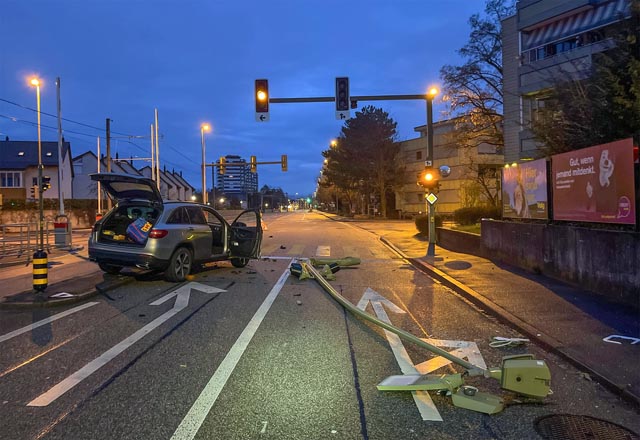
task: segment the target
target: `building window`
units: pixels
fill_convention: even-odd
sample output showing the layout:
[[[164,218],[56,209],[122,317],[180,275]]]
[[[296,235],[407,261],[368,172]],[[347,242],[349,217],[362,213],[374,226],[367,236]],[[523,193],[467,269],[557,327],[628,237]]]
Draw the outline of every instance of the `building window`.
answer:
[[[416,152],[416,160],[422,160],[422,152],[421,150]]]
[[[13,188],[22,187],[22,180],[20,172],[0,172],[0,187],[5,188]]]

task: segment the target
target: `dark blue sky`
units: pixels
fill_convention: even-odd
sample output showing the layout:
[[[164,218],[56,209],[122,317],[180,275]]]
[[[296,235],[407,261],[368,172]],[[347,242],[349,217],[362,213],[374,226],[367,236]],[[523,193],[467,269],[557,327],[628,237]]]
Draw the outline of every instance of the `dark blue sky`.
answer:
[[[256,155],[259,161],[278,161],[281,154],[288,154],[289,172],[283,173],[277,165],[258,166],[259,184],[280,187],[290,194],[310,194],[315,188],[322,161],[321,151],[339,134],[342,123],[335,119],[334,103],[270,104],[270,123],[255,123],[254,79],[268,78],[271,97],[333,96],[335,76],[349,76],[351,95],[418,94],[440,81],[439,70],[445,64],[460,64],[456,51],[468,41],[470,15],[484,11],[484,0],[285,0],[258,1],[172,0],[2,0],[0,15],[0,99],[35,109],[35,91],[27,83],[28,76],[35,73],[42,78],[42,112],[56,114],[55,77],[62,78],[62,117],[102,129],[107,117],[112,119],[112,150],[123,156],[149,157],[149,133],[155,107],[159,112],[161,166],[181,171],[194,187],[200,188],[201,141],[199,124],[210,122],[214,129],[206,138],[208,163],[225,154]],[[15,140],[37,140],[36,113],[0,100],[0,134]],[[383,108],[398,124],[398,141],[417,137],[413,127],[425,124],[425,101],[364,102]],[[63,121],[64,139],[71,141],[73,156],[96,148],[96,136],[104,136],[104,131]],[[43,140],[57,140],[57,131],[43,128]],[[435,106],[435,120],[441,119],[446,106],[438,100]],[[42,126],[56,127],[56,119],[43,115]],[[121,134],[147,137],[143,139],[125,139]]]

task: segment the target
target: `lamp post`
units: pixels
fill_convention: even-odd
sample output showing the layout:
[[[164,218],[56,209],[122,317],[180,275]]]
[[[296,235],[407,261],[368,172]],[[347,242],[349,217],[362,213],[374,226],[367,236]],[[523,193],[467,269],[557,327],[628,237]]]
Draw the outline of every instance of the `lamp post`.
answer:
[[[38,188],[39,218],[39,249],[41,252],[44,248],[44,219],[42,183],[43,173],[42,153],[41,134],[41,112],[40,89],[40,80],[34,77],[30,80],[30,84],[36,87],[37,111],[37,125],[38,147],[38,178],[37,182]]]
[[[201,134],[202,158],[202,203],[205,204],[207,203],[206,180],[206,173],[205,150],[205,138],[204,133],[210,131],[211,129],[210,125],[206,123],[202,123],[200,128]]]
[[[338,194],[338,189],[334,182],[335,195],[336,199],[336,214],[338,214],[338,203],[339,199]],[[333,139],[330,143],[330,147],[332,148],[336,148],[338,143],[336,139]]]
[[[427,125],[427,166],[434,166],[433,137],[433,111],[432,107],[433,99],[438,95],[439,91],[436,87],[431,87],[428,91],[426,95]],[[427,257],[435,257],[435,246],[436,242],[435,231],[435,205],[432,203],[428,203],[429,239],[427,253]]]

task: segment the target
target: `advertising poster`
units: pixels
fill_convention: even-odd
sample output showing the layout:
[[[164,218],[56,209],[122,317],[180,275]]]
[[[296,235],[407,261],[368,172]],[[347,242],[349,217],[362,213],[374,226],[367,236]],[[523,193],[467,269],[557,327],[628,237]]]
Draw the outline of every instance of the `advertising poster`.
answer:
[[[633,153],[633,143],[631,138],[623,140],[582,149],[552,156],[553,220],[562,220],[627,224],[635,224],[635,203]]]
[[[547,181],[546,162],[544,158],[503,169],[502,179],[503,199],[503,217],[508,218],[548,219]]]

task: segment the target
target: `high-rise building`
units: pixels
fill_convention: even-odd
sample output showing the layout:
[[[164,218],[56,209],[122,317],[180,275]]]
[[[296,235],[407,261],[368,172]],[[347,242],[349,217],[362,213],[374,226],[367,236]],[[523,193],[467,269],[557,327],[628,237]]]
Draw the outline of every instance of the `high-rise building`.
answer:
[[[217,170],[216,191],[228,197],[234,197],[240,200],[246,201],[249,194],[253,193],[258,191],[258,173],[251,173],[249,166],[246,160],[237,155],[226,155],[226,166],[225,173],[221,175],[219,167]]]

